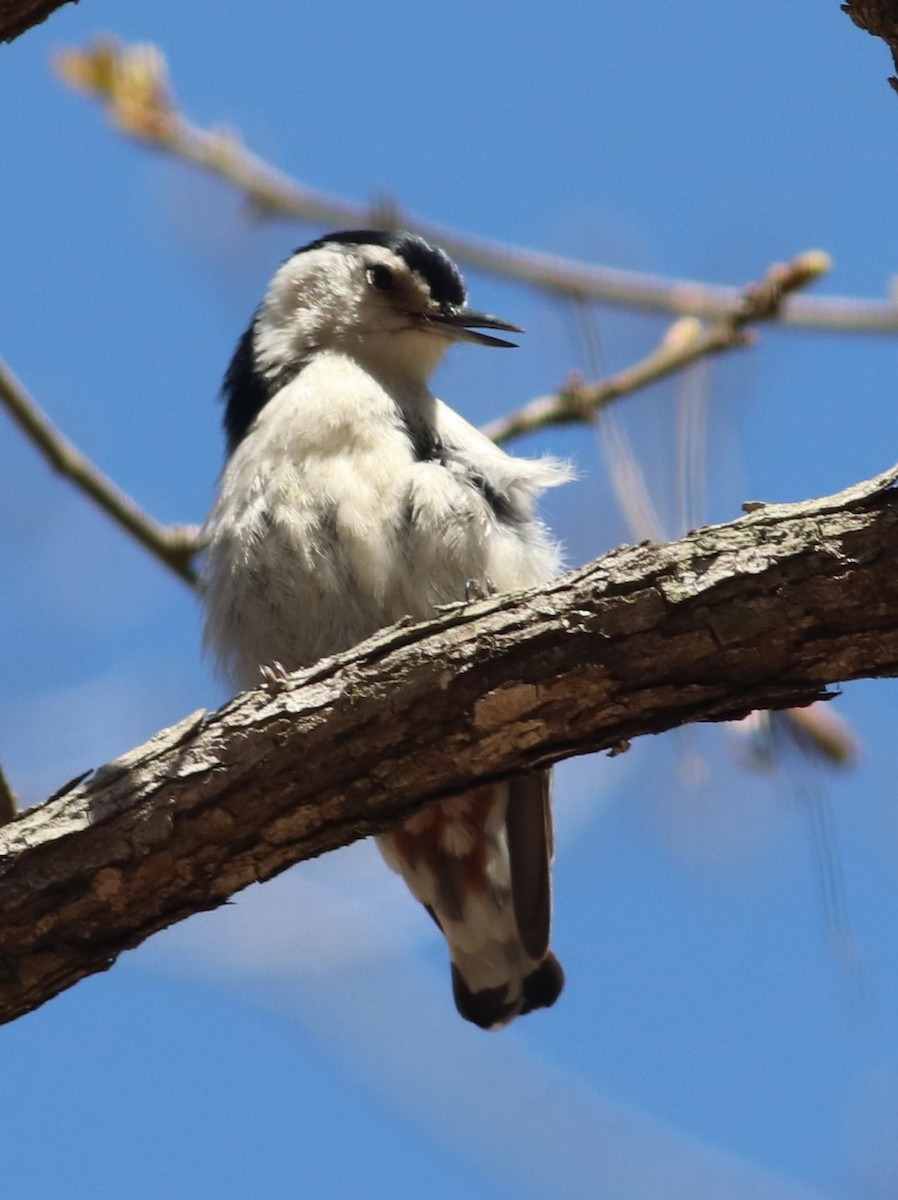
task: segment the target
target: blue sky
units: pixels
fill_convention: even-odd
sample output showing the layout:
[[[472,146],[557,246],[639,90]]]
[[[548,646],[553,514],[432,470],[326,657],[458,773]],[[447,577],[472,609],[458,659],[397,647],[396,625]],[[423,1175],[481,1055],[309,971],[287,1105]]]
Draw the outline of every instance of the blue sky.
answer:
[[[580,759],[559,770],[555,943],[569,980],[560,1004],[491,1037],[463,1025],[452,1009],[444,951],[425,916],[364,845],[306,865],[154,940],[0,1033],[0,1189],[23,1200],[183,1197],[606,1197],[621,1200],[696,1196],[876,1200],[898,1193],[898,815],[891,763],[898,690],[880,681],[849,686],[837,706],[863,743],[858,768],[828,775],[791,760],[768,776],[744,770],[737,735],[710,727],[644,741],[619,760]],[[231,351],[276,264],[318,228],[251,221],[227,188],[121,141],[92,106],[51,77],[51,52],[103,32],[159,44],[169,58],[177,97],[195,122],[236,127],[250,146],[308,184],[359,201],[391,193],[409,210],[473,234],[623,267],[742,285],[775,261],[820,246],[836,263],[821,292],[882,297],[895,268],[898,114],[885,47],[854,29],[835,1],[639,5],[470,3],[291,6],[260,0],[229,24],[210,0],[129,4],[84,0],[0,52],[3,155],[0,352],[69,437],[162,521],[202,520],[222,461],[216,392]],[[190,712],[226,698],[201,656],[196,600],[47,469],[0,414],[0,760],[28,804]],[[898,455],[893,396],[898,340],[762,330],[758,347],[624,402],[619,413],[668,532],[675,533],[675,413],[685,391],[709,403],[705,520],[732,519],[744,499],[789,500],[833,491],[888,467]],[[459,349],[439,374],[438,393],[477,422],[509,410],[589,364],[566,305],[468,271],[472,301],[528,329],[514,355]],[[572,456],[581,480],[551,497],[545,511],[576,564],[632,536],[608,484],[608,437],[573,429],[532,438],[516,449]],[[624,367],[658,340],[663,320],[595,309],[604,368]],[[847,915],[839,928],[820,899],[835,874]]]

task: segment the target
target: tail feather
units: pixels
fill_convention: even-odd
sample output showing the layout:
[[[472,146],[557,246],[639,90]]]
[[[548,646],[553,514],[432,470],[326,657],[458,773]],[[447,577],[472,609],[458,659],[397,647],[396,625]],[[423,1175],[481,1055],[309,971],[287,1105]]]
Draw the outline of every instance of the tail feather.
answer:
[[[456,1007],[461,1016],[484,1029],[496,1029],[505,1026],[518,1015],[523,1015],[538,1009],[551,1007],[559,997],[564,985],[564,973],[554,953],[549,952],[541,964],[521,981],[520,996],[509,996],[509,987],[505,985],[476,991],[471,991],[454,961],[451,966],[453,993]]]
[[[509,782],[505,821],[514,913],[522,943],[530,957],[539,961],[548,953],[551,927],[551,893],[550,866],[552,854],[551,810],[551,774],[547,770],[518,777]]]
[[[521,1010],[523,1014],[542,1008],[551,1007],[559,997],[564,986],[565,978],[561,965],[553,953],[549,952],[539,967],[524,979],[524,1005]]]
[[[535,772],[442,801],[413,816],[398,832],[377,839],[388,863],[400,873],[443,932],[449,944],[453,993],[460,1015],[482,1028],[499,1028],[521,1014],[553,1005],[564,985],[563,971],[549,948],[551,917],[550,861],[552,846],[549,772]]]

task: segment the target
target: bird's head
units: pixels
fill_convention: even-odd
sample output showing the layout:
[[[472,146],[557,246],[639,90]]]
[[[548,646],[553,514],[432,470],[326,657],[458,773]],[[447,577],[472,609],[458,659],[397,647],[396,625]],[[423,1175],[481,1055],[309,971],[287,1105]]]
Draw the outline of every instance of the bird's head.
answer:
[[[519,327],[468,307],[465,285],[458,268],[445,252],[409,232],[361,230],[333,233],[298,249],[276,272],[249,329],[243,337],[225,379],[226,425],[232,449],[262,406],[318,353],[333,352],[349,355],[390,384],[413,390],[424,386],[451,344],[463,341],[487,346],[510,347],[516,344],[482,330],[521,332]]]
[[[257,317],[257,347],[263,364],[279,368],[286,359],[306,357],[322,349],[348,352],[373,365],[386,365],[397,371],[428,378],[451,342],[463,341],[502,348],[515,344],[480,331],[486,329],[520,332],[517,327],[488,314],[468,309],[465,286],[457,266],[443,251],[413,234],[364,230],[332,234],[298,250],[276,273]]]

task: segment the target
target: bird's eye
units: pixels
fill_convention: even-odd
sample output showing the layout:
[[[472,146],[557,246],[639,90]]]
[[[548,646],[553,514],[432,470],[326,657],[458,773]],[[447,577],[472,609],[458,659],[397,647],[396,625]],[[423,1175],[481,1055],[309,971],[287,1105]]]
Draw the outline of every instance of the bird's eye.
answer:
[[[382,291],[390,291],[394,285],[394,273],[389,267],[379,264],[369,268],[367,272],[367,277],[371,285],[375,288]]]

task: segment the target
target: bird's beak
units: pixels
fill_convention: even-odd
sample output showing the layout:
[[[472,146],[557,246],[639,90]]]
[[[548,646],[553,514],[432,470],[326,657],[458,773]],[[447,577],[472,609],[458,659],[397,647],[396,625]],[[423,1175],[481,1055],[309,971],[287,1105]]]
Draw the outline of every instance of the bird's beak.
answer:
[[[523,329],[489,314],[474,311],[465,307],[456,309],[444,308],[430,311],[425,314],[427,323],[437,331],[453,340],[470,342],[477,344],[496,347],[515,348],[517,343],[479,332],[483,328],[522,333]]]

